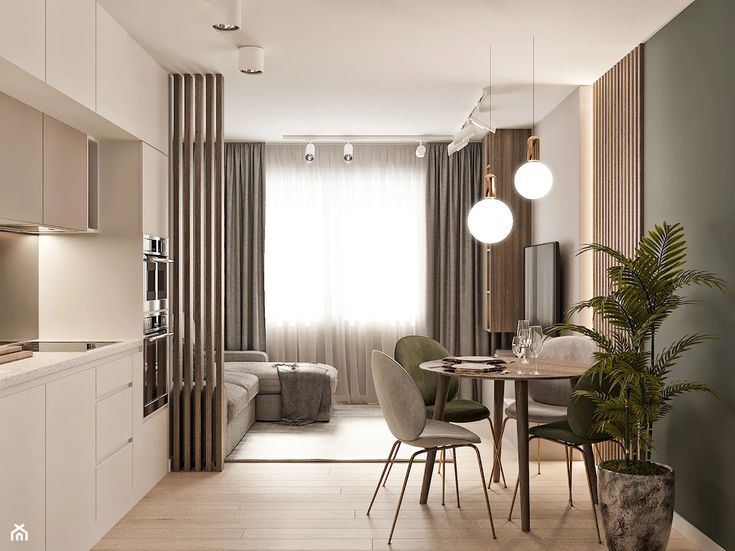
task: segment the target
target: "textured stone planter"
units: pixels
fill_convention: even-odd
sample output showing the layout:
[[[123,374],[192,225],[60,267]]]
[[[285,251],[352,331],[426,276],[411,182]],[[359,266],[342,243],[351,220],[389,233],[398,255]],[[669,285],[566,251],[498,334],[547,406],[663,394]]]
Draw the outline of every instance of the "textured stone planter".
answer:
[[[623,474],[605,469],[603,465],[598,468],[599,501],[606,540],[609,551],[665,551],[669,540],[674,512],[674,472],[669,466],[666,474],[648,476]]]

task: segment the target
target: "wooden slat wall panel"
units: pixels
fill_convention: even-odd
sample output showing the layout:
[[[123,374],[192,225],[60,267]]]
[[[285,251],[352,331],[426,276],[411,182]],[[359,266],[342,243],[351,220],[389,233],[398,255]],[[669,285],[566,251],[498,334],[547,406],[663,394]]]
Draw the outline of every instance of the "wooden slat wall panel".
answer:
[[[593,84],[593,157],[594,161],[593,192],[593,242],[610,246],[627,254],[633,254],[642,233],[642,187],[643,167],[642,134],[643,130],[642,89],[643,46],[639,45]],[[606,295],[609,290],[607,271],[611,263],[607,257],[597,254],[593,261],[593,291],[595,295]],[[598,458],[602,460],[619,456],[619,447],[608,444],[602,444],[597,447]],[[594,320],[595,328],[604,331],[609,329],[599,320]]]
[[[172,75],[171,114],[171,161],[172,256],[174,263],[172,293],[172,308],[174,329],[173,380],[172,398],[173,404],[173,453],[172,470],[177,471],[221,470],[224,464],[226,403],[224,399],[223,351],[224,248],[223,113],[223,79],[221,75],[188,75]]]
[[[497,176],[497,197],[506,203],[511,210],[514,218],[512,231],[508,237],[500,243],[484,247],[485,252],[483,273],[485,296],[484,307],[485,329],[491,332],[505,332],[516,333],[517,321],[525,317],[524,296],[524,247],[531,245],[532,233],[531,202],[523,197],[515,191],[513,180],[517,168],[526,161],[527,140],[531,134],[530,130],[520,129],[499,129],[494,134],[490,133],[483,139],[483,166],[490,164],[490,171]]]

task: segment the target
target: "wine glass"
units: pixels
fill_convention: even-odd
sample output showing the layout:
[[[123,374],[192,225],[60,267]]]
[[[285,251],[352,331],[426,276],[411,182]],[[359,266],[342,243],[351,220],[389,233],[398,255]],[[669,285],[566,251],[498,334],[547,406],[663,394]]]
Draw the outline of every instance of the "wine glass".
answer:
[[[520,360],[524,356],[526,348],[526,339],[522,337],[518,336],[514,336],[512,340],[512,353]],[[521,363],[523,362],[517,362],[517,374],[522,374]]]
[[[517,326],[517,336],[524,341],[523,353],[523,357],[521,359],[521,363],[526,364],[528,363],[528,359],[526,357],[526,349],[529,343],[530,337],[530,329],[529,320],[519,320]]]
[[[543,349],[544,342],[546,338],[543,333],[543,329],[540,325],[530,326],[530,336],[528,348],[528,352],[534,360],[534,368],[533,375],[539,375],[537,358],[539,357]]]

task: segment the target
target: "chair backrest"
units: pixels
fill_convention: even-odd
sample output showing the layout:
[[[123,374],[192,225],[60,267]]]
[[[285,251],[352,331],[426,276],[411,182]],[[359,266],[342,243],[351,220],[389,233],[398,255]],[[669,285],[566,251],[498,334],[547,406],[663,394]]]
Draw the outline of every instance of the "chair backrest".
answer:
[[[415,382],[423,398],[425,405],[433,405],[435,401],[439,375],[420,370],[419,365],[424,362],[441,359],[449,356],[449,352],[439,342],[424,336],[407,336],[400,339],[396,344],[394,354],[395,359],[408,373]],[[459,390],[459,379],[453,376],[450,386],[448,400],[454,399],[457,395]]]
[[[561,336],[547,339],[540,358],[555,361],[565,361],[583,363],[592,363],[594,353],[597,349],[595,343],[587,337],[579,336]],[[543,381],[529,382],[529,398],[537,402],[561,406],[566,406],[572,393],[572,388],[567,379],[557,381]]]
[[[426,412],[424,402],[416,384],[404,368],[387,355],[374,349],[372,355],[372,374],[378,400],[384,417],[392,433],[397,439],[405,442],[417,439],[423,431],[426,423]]]
[[[596,408],[595,404],[591,399],[584,396],[575,396],[571,396],[567,405],[567,417],[570,427],[575,434],[580,437],[590,441],[600,441],[609,439],[611,437],[594,429],[594,416]],[[615,386],[609,378],[604,376],[601,379],[598,374],[594,374],[589,369],[579,380],[575,386],[574,391],[582,390],[595,391],[605,394],[612,394],[615,390]]]

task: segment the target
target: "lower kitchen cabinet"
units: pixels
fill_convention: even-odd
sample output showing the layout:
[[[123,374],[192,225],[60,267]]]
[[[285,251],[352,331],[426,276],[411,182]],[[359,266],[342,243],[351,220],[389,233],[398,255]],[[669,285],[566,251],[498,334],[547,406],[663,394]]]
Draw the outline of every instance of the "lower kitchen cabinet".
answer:
[[[46,469],[47,549],[57,551],[77,551],[90,548],[94,544],[95,496],[95,369],[88,369],[78,373],[52,381],[46,385]]]
[[[96,470],[97,498],[97,539],[101,538],[106,533],[117,523],[134,504],[133,491],[133,443],[129,443],[100,464]]]
[[[4,548],[10,536],[14,534],[19,541],[18,548],[24,550],[43,551],[45,547],[45,410],[45,388],[43,385],[0,398],[0,441],[4,449],[0,456],[0,542],[0,548]]]
[[[168,446],[168,408],[163,408],[144,420],[142,392],[142,353],[138,349],[132,354],[123,354],[81,366],[69,375],[56,374],[22,391],[0,391],[0,440],[4,447],[0,457],[0,542],[7,540],[17,524],[20,538],[27,533],[22,549],[41,551],[88,550],[125,515],[167,472]]]

